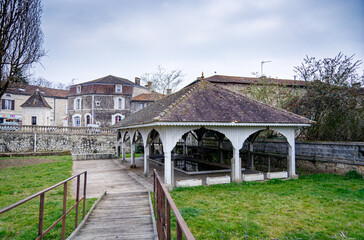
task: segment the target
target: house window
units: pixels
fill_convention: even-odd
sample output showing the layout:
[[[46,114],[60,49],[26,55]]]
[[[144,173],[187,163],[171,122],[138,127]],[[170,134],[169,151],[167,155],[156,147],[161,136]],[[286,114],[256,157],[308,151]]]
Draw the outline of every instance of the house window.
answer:
[[[143,109],[146,105],[146,103],[139,103],[138,107],[138,111],[139,110]]]
[[[89,124],[91,124],[91,116],[90,115],[86,115],[86,126]]]
[[[124,119],[124,115],[118,114],[114,114],[116,115],[112,115],[112,125]]]
[[[74,122],[73,126],[76,127],[80,127],[81,125],[81,117],[79,116],[75,116],[74,118]]]
[[[5,110],[14,110],[15,100],[3,99],[2,102],[2,109]]]
[[[36,116],[32,116],[31,119],[31,124],[33,125],[37,125],[37,117]]]
[[[74,100],[74,110],[81,110],[82,108],[82,99],[80,98],[78,98]]]
[[[123,98],[118,98],[118,109],[125,109],[125,99]]]
[[[116,85],[115,88],[115,92],[120,93],[122,93],[122,85]]]
[[[118,116],[115,116],[115,123],[116,123],[122,120],[122,117],[120,115],[116,115]]]
[[[76,90],[78,94],[81,93],[81,86],[77,86],[77,90]]]

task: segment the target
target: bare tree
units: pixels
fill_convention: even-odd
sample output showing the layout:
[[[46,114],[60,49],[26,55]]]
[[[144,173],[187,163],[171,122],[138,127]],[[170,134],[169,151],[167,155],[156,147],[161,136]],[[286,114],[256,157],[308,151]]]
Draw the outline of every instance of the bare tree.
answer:
[[[41,21],[41,15],[42,11],[41,0],[1,0],[0,3],[0,97],[4,94],[6,90],[11,84],[22,83],[26,83],[27,79],[25,75],[26,70],[30,68],[33,63],[39,62],[40,58],[46,54],[42,48],[43,40],[43,34],[40,27]]]
[[[154,91],[159,92],[165,94],[167,93],[167,89],[171,89],[172,92],[174,92],[178,86],[183,80],[184,75],[182,70],[176,69],[169,72],[167,72],[164,68],[159,65],[158,66],[157,71],[154,73],[146,73],[141,76],[141,80],[145,83],[150,82],[152,82],[152,86],[151,86]]]
[[[37,77],[39,78],[35,79],[28,80],[28,83],[31,85],[39,86],[43,87],[52,88],[53,84],[51,81],[49,81],[42,77]]]
[[[65,89],[66,85],[63,83],[57,83],[55,87],[58,89],[62,89],[61,90]]]
[[[348,57],[340,52],[338,55],[333,58],[316,59],[315,57],[310,57],[306,56],[303,63],[299,66],[295,67],[294,70],[303,80],[309,81],[313,81],[318,80],[327,84],[339,86],[348,85],[350,86],[357,83],[361,83],[364,79],[364,75],[360,77],[357,71],[362,63],[362,60],[358,60],[354,61],[354,55]]]

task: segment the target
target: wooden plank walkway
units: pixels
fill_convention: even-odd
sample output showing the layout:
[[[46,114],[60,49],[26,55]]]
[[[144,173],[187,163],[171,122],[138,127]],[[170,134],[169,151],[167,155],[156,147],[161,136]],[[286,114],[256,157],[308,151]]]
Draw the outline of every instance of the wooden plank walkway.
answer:
[[[91,161],[86,161],[74,162],[74,172],[80,171],[87,167],[88,175],[88,181],[87,186],[91,196],[98,192],[107,191],[107,193],[94,210],[85,224],[74,239],[79,240],[104,239],[134,239],[138,240],[147,239],[156,239],[155,233],[153,227],[152,217],[150,207],[148,192],[147,188],[151,187],[148,182],[143,182],[143,178],[138,180],[136,175],[129,172],[127,168],[122,165],[116,160],[96,160]]]

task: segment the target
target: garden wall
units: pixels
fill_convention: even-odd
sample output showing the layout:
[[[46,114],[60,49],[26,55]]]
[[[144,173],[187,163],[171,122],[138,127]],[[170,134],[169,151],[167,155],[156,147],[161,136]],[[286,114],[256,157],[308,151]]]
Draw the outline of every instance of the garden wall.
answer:
[[[0,141],[0,153],[21,152],[44,152],[65,151],[69,151],[73,154],[98,153],[115,153],[115,145],[116,135],[112,134],[99,134],[95,135],[89,134],[54,133],[35,133],[13,132],[1,132]]]
[[[326,172],[343,174],[350,170],[355,170],[364,175],[364,142],[296,142],[296,168],[306,170],[312,172]],[[254,143],[254,152],[277,153],[286,155],[288,150],[288,146],[286,142],[275,142],[277,141],[265,142],[258,141]]]

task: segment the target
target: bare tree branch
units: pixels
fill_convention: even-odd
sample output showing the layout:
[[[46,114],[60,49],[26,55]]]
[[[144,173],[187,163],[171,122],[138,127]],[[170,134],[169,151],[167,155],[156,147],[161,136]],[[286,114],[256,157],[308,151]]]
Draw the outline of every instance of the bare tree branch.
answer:
[[[31,67],[33,63],[39,62],[40,58],[46,54],[42,48],[43,40],[43,34],[40,27],[42,8],[40,0],[1,0],[0,5],[0,97],[4,94],[6,90],[11,84],[26,83],[26,79],[25,72]]]
[[[173,70],[169,72],[167,72],[164,68],[159,65],[158,64],[157,71],[154,73],[146,73],[141,76],[141,80],[146,84],[148,82],[152,82],[152,89],[157,92],[159,92],[165,94],[167,93],[167,89],[171,89],[172,93],[173,92],[177,89],[178,85],[182,82],[185,75],[182,70],[178,69]]]

